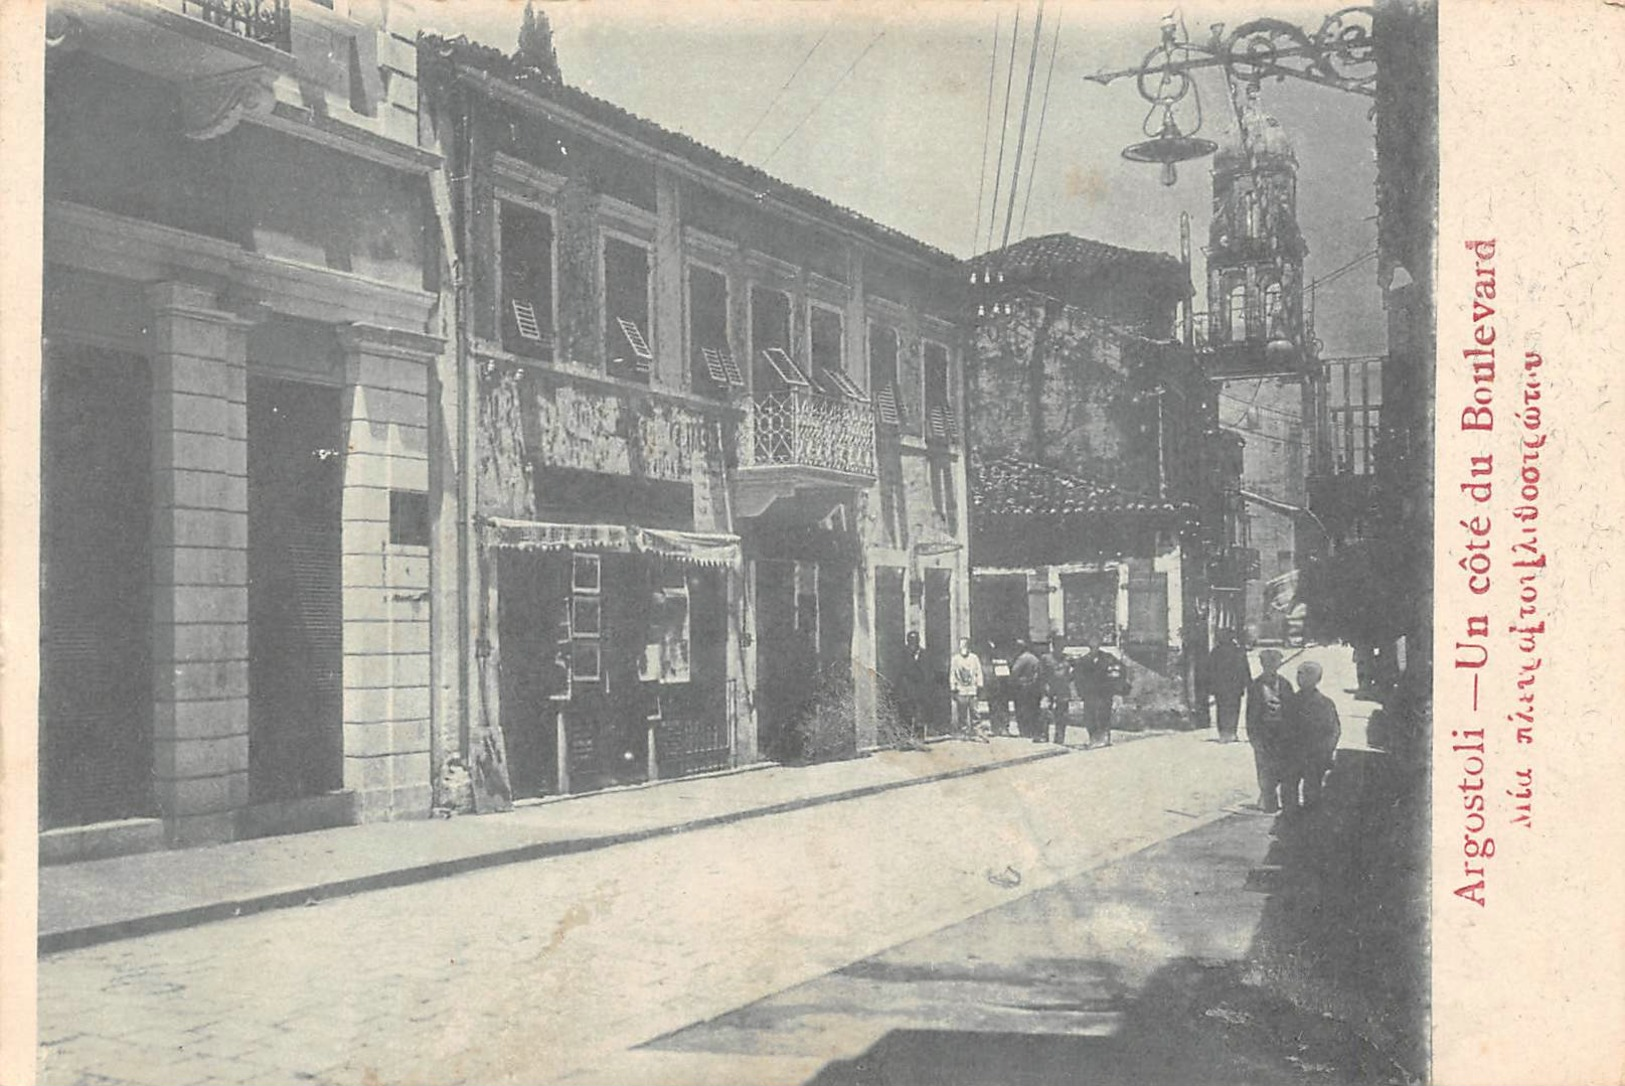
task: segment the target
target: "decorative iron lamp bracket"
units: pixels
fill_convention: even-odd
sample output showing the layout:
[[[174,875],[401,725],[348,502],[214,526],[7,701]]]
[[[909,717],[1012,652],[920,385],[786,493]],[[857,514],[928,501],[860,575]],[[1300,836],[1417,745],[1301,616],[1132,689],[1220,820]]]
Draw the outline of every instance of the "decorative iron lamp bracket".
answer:
[[[1373,23],[1375,8],[1355,5],[1333,12],[1313,34],[1291,23],[1272,18],[1259,18],[1238,26],[1226,36],[1223,24],[1213,24],[1211,40],[1204,45],[1178,40],[1165,23],[1162,42],[1148,54],[1140,66],[1099,73],[1084,77],[1103,86],[1126,76],[1137,76],[1140,93],[1150,102],[1158,99],[1146,90],[1146,75],[1183,75],[1199,69],[1221,67],[1238,82],[1256,84],[1264,80],[1292,78],[1367,97],[1375,97],[1376,65]]]

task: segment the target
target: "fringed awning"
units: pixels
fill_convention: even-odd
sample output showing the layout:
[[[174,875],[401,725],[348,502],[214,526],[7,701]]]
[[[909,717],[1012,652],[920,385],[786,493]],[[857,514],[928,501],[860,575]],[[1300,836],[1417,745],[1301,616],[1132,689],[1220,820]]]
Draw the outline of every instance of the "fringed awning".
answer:
[[[736,535],[647,528],[614,524],[547,523],[489,516],[484,522],[484,542],[490,548],[535,551],[590,551],[655,555],[665,560],[705,567],[737,568],[742,565],[740,541]]]

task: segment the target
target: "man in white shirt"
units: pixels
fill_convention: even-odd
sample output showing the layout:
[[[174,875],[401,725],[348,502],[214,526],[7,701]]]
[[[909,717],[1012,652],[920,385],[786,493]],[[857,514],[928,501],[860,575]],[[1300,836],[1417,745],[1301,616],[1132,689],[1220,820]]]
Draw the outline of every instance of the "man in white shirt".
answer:
[[[970,638],[961,638],[959,645],[959,651],[950,663],[950,682],[954,705],[954,715],[956,730],[961,738],[989,743],[989,738],[977,726],[976,704],[979,691],[984,686],[984,676],[980,659],[971,649]]]

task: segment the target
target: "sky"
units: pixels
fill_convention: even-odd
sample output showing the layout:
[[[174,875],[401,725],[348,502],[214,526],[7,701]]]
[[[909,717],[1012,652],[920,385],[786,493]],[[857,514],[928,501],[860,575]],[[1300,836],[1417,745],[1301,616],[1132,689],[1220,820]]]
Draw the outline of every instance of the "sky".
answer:
[[[1011,239],[1063,231],[1121,246],[1178,254],[1180,211],[1190,214],[1199,308],[1205,307],[1202,252],[1210,216],[1210,159],[1183,164],[1173,188],[1160,185],[1157,167],[1125,161],[1120,150],[1139,140],[1149,107],[1127,77],[1104,87],[1084,79],[1090,73],[1136,65],[1157,42],[1165,4],[1127,0],[1052,0],[1045,4],[1015,207],[1009,203],[1038,3],[1012,0],[544,0],[565,81],[955,255],[968,256],[1002,244],[1008,215]],[[1299,220],[1310,248],[1305,278],[1323,277],[1376,248],[1372,100],[1294,80],[1264,85],[1261,99],[1295,143],[1299,165]],[[1325,358],[1381,353],[1387,340],[1373,260],[1316,292],[1316,332]],[[513,51],[524,7],[521,0],[418,0],[424,28]],[[1193,40],[1206,40],[1209,24],[1270,15],[1313,30],[1333,7],[1211,0],[1181,12]],[[1210,69],[1196,76],[1203,117],[1200,135],[1222,144],[1235,133],[1223,76]],[[1012,31],[1019,17],[1013,80],[1009,80]],[[1195,115],[1186,112],[1181,125],[1191,135]],[[995,174],[1003,130],[1004,170]],[[989,81],[997,43],[989,124]]]

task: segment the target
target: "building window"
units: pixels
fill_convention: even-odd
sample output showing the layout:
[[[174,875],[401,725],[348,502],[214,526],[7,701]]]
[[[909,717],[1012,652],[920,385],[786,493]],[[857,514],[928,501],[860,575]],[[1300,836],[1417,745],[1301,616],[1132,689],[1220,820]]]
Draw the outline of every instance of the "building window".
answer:
[[[1381,358],[1334,361],[1327,366],[1326,396],[1335,467],[1339,473],[1365,475],[1375,471],[1374,457],[1381,412]]]
[[[934,510],[945,520],[947,529],[951,532],[957,532],[957,494],[954,486],[953,461],[946,456],[933,456],[931,460],[931,484]]]
[[[553,235],[551,219],[545,213],[504,201],[500,206],[501,320],[503,348],[510,352],[551,361],[554,349],[553,300]]]
[[[1277,282],[1269,285],[1265,292],[1265,316],[1267,333],[1271,336],[1285,333],[1285,329],[1282,323],[1282,303],[1283,293],[1281,284]]]
[[[771,288],[753,286],[750,295],[753,371],[754,386],[760,391],[785,388],[806,389],[809,383],[791,356],[791,301],[788,294]]]
[[[608,369],[611,375],[647,383],[653,363],[650,305],[651,260],[649,250],[643,245],[611,237],[605,239],[603,250],[606,334]]]
[[[1231,288],[1228,298],[1228,314],[1230,337],[1231,342],[1244,342],[1247,337],[1247,290],[1245,285],[1239,284]]]
[[[426,547],[430,545],[428,498],[426,492],[392,489],[390,493],[390,543],[394,545]]]
[[[809,353],[812,377],[827,386],[845,376],[843,337],[844,333],[842,315],[835,310],[812,304],[809,310]]]
[[[896,329],[882,324],[871,324],[869,332],[869,349],[870,383],[878,420],[884,426],[896,428],[903,424],[907,416],[905,402],[901,394],[898,371],[899,339]]]
[[[597,554],[573,554],[571,558],[571,593],[569,615],[570,661],[570,676],[573,681],[598,682],[601,672],[602,610],[601,560]]]
[[[924,404],[927,440],[941,442],[954,442],[958,440],[958,422],[953,410],[949,386],[949,369],[947,348],[941,344],[926,341],[923,350],[925,370]]]
[[[692,387],[698,391],[722,394],[744,385],[744,378],[730,347],[727,279],[723,274],[701,266],[691,266],[689,270],[689,322]]]

